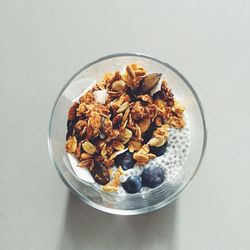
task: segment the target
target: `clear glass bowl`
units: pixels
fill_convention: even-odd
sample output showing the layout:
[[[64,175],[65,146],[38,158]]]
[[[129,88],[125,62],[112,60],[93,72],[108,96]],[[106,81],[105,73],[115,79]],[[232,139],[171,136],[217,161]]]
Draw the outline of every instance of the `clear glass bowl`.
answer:
[[[158,209],[166,205],[175,199],[185,188],[193,178],[199,167],[204,154],[206,143],[206,127],[203,109],[198,97],[190,83],[174,68],[168,64],[146,55],[129,53],[123,53],[106,56],[90,63],[82,68],[79,72],[75,74],[63,88],[56,99],[50,119],[48,141],[49,151],[54,164],[62,180],[75,195],[87,204],[95,208],[112,214],[129,215],[144,213]],[[105,193],[99,190],[93,185],[78,178],[71,166],[65,150],[65,142],[67,115],[68,110],[74,99],[81,95],[84,90],[94,81],[102,78],[104,73],[113,71],[120,70],[126,65],[131,63],[137,63],[145,67],[148,72],[158,72],[162,73],[162,79],[166,79],[174,94],[177,98],[185,107],[185,111],[189,119],[191,134],[191,146],[186,160],[174,183],[165,183],[157,188],[153,189],[145,194],[131,194],[119,196],[113,193]]]

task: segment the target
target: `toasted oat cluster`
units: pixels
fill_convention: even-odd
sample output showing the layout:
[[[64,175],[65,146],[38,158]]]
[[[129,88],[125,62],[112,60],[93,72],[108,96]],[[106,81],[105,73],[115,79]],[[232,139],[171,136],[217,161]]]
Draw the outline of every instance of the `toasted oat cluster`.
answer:
[[[127,65],[125,72],[106,73],[101,81],[94,84],[92,89],[82,95],[78,101],[73,103],[69,110],[68,115],[66,142],[65,148],[68,153],[74,154],[79,161],[79,167],[84,167],[89,169],[95,181],[103,186],[104,191],[112,192],[117,191],[120,183],[120,176],[124,173],[124,169],[115,163],[116,157],[128,150],[131,154],[136,164],[143,166],[156,156],[153,149],[162,147],[168,141],[168,132],[169,126],[180,128],[184,127],[185,123],[183,116],[184,108],[177,102],[172,93],[165,80],[161,80],[161,73],[152,73],[148,74],[144,68],[135,64]],[[112,169],[115,164],[117,168],[111,179]]]

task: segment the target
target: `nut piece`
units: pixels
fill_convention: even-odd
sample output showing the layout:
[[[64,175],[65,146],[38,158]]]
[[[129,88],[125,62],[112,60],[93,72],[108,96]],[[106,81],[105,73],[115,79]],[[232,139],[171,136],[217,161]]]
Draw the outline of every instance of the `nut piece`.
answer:
[[[96,152],[96,148],[93,144],[88,141],[84,141],[86,142],[82,143],[82,147],[85,152],[91,155],[95,153]]]
[[[66,143],[65,148],[68,153],[74,153],[76,151],[77,145],[77,140],[75,136],[70,136]]]
[[[162,75],[163,74],[155,73],[151,73],[153,74],[149,74],[142,78],[142,80],[140,82],[140,87],[139,92],[142,93],[146,93],[150,91],[150,90],[154,88],[154,87],[159,81]]]

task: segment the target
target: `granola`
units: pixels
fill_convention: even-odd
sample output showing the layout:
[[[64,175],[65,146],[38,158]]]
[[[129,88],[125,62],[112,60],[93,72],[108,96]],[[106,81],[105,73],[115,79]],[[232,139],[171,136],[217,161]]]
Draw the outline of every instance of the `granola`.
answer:
[[[126,66],[126,72],[106,72],[102,80],[94,84],[93,88],[81,96],[78,101],[73,103],[69,110],[68,115],[66,142],[65,148],[67,152],[74,155],[79,161],[79,167],[88,168],[95,181],[102,186],[103,191],[112,192],[117,191],[120,183],[120,176],[125,173],[119,165],[112,177],[111,170],[115,163],[116,157],[121,154],[126,150],[131,154],[137,165],[142,166],[146,164],[156,156],[151,149],[161,147],[167,143],[169,127],[173,127],[179,129],[185,127],[184,112],[184,107],[175,99],[173,94],[166,81],[161,79],[162,73],[152,73],[148,74],[144,68],[136,64],[131,64]],[[153,125],[155,129],[148,140],[145,139]]]

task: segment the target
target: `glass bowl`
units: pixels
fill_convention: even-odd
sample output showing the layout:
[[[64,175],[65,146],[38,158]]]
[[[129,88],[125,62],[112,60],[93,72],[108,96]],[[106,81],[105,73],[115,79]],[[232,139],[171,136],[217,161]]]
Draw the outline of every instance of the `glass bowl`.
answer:
[[[204,154],[206,143],[206,127],[203,109],[200,101],[191,84],[174,68],[168,64],[149,56],[140,54],[130,53],[121,53],[107,56],[90,63],[85,66],[70,79],[60,92],[55,102],[52,112],[49,125],[48,144],[51,157],[62,180],[76,196],[87,204],[95,208],[112,214],[131,215],[144,213],[158,209],[166,205],[175,199],[185,188],[190,182],[198,170]],[[81,180],[75,173],[65,151],[65,141],[67,117],[68,110],[74,100],[81,95],[83,91],[87,88],[96,80],[102,79],[105,72],[111,72],[122,69],[126,64],[137,63],[145,67],[148,72],[158,72],[162,73],[162,79],[166,79],[170,87],[180,103],[184,105],[189,121],[191,136],[191,146],[187,157],[178,176],[174,182],[161,184],[158,188],[152,189],[145,194],[141,193],[124,195],[120,195],[113,193],[105,193],[96,188],[93,184]]]

